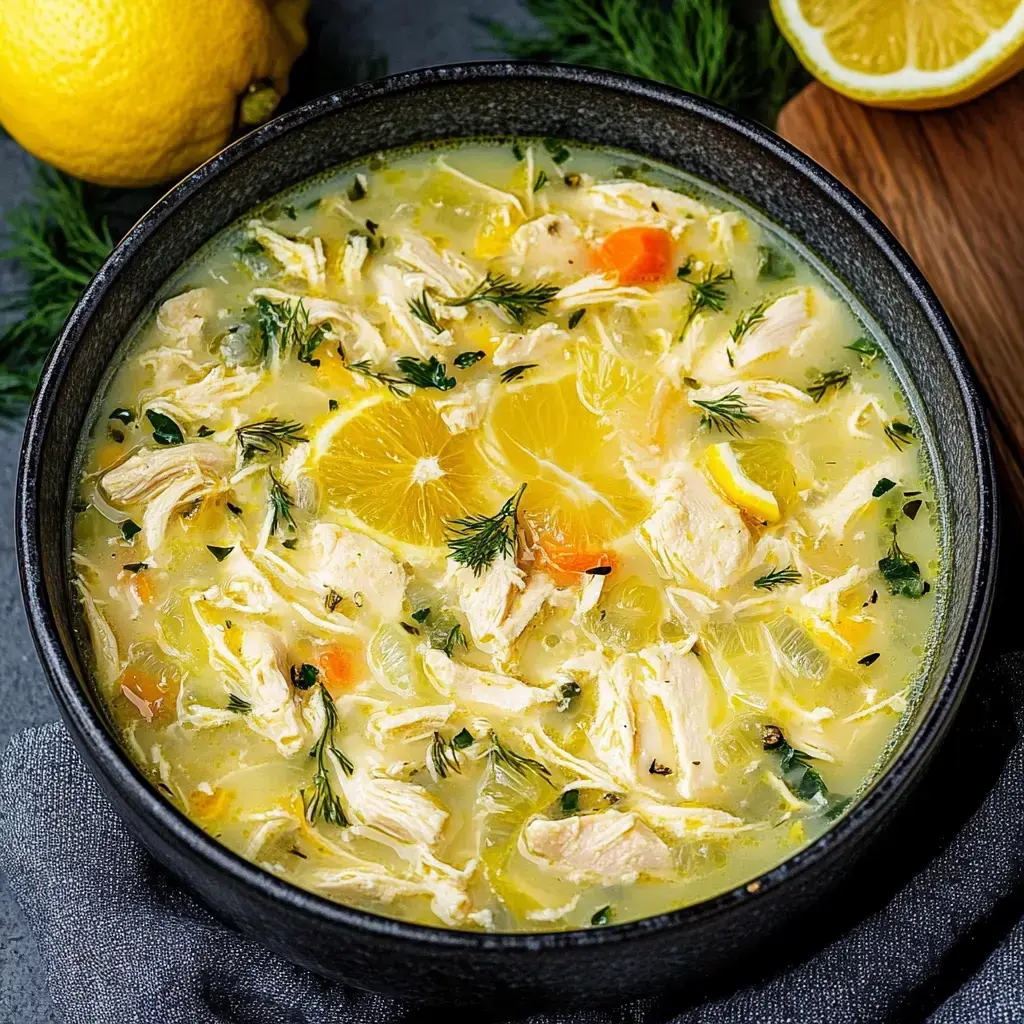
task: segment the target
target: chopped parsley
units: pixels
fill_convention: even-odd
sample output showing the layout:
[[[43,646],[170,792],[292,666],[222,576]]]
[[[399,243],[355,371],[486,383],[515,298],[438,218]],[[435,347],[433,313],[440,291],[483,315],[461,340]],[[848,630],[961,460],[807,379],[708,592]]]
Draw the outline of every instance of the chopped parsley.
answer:
[[[168,416],[151,409],[146,411],[146,416],[153,428],[153,438],[159,444],[165,446],[173,446],[182,444],[184,440],[183,432],[176,422]]]

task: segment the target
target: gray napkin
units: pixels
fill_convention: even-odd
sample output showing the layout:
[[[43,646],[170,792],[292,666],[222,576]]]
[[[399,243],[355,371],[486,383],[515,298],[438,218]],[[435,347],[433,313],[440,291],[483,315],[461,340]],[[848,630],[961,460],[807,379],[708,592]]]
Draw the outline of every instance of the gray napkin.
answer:
[[[736,1021],[764,1024],[846,1024],[906,1020],[951,1024],[1007,1024],[1024,1020],[1024,722],[1024,655],[1010,655],[977,673],[952,737],[895,833],[846,888],[846,907],[820,914],[801,929],[809,955],[799,955],[738,991],[688,1005],[678,997],[639,1001],[616,1010],[532,1016],[521,1024],[719,1024]],[[55,1005],[69,1024],[380,1024],[436,1019],[432,1011],[334,985],[286,963],[216,921],[147,856],[113,812],[82,764],[62,725],[53,724],[15,736],[0,763],[0,864],[36,935]],[[932,858],[916,864],[912,854],[924,848]],[[858,911],[862,917],[833,938],[837,921],[845,928]]]

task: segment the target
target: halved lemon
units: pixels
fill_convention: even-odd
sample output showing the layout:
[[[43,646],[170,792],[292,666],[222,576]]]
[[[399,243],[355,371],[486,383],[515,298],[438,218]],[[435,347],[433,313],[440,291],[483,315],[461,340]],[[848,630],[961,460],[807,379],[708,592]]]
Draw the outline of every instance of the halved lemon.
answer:
[[[954,105],[980,95],[1024,68],[1024,3],[1019,0],[770,0],[779,27],[811,74],[837,91],[867,104],[905,109],[927,109]]]
[[[553,379],[506,388],[495,401],[486,425],[487,453],[496,471],[505,476],[508,484],[528,483],[519,509],[537,531],[573,548],[605,545],[629,531],[647,511],[648,503],[629,480],[610,429],[580,401],[575,372]]]
[[[739,464],[736,454],[728,441],[709,446],[703,459],[706,472],[730,501],[757,520],[766,523],[777,522],[781,515],[778,501],[773,493],[750,478]]]
[[[798,494],[797,476],[791,460],[788,447],[784,442],[770,438],[735,439],[729,443],[741,469],[749,479],[772,493],[782,509],[796,501]]]
[[[373,530],[403,544],[425,547],[444,547],[446,520],[489,509],[493,501],[486,484],[489,474],[471,433],[451,434],[430,400],[419,396],[402,399],[380,394],[338,411],[328,419],[313,438],[314,469],[327,503],[341,512],[355,516]]]

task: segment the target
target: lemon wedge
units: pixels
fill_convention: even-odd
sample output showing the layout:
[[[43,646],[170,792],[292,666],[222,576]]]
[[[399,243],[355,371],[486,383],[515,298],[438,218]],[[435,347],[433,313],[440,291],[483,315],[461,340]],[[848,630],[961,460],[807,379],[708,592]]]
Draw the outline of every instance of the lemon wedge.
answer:
[[[837,91],[865,103],[901,109],[925,109],[950,106],[978,96],[1024,68],[1024,3],[1019,0],[788,0],[771,0],[771,8],[780,28],[812,75]]]
[[[777,522],[781,514],[777,499],[771,491],[750,479],[743,470],[731,445],[727,441],[709,446],[704,456],[704,466],[708,475],[731,502],[760,522],[768,523]]]
[[[419,396],[402,399],[380,394],[343,408],[327,419],[312,439],[313,471],[327,503],[341,514],[353,516],[377,535],[420,548],[442,548],[445,544],[445,521],[487,509],[493,502],[484,482],[490,477],[471,433],[451,434],[430,400]]]

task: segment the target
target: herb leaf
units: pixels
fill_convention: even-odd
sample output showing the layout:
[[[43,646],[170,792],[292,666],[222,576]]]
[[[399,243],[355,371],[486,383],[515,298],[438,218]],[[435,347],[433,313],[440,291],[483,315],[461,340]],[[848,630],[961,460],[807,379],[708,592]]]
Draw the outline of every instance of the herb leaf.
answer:
[[[293,686],[301,690],[307,690],[313,687],[317,682],[319,678],[319,670],[313,665],[305,662],[298,666],[292,665],[290,668],[290,678]]]
[[[450,660],[456,647],[468,648],[468,642],[460,624],[456,623],[448,632],[441,648]]]
[[[586,307],[580,307],[571,313],[568,319],[567,324],[569,330],[574,329],[582,320],[586,313]]]
[[[411,314],[423,323],[436,334],[441,334],[443,329],[437,320],[431,306],[426,288],[421,291],[420,296],[410,299],[408,304]]]
[[[872,497],[878,498],[887,493],[896,486],[896,482],[884,477],[878,480],[872,491]]]
[[[733,342],[737,344],[741,342],[743,338],[752,328],[765,319],[765,312],[774,299],[766,298],[742,314],[737,320],[730,333]]]
[[[429,754],[431,764],[435,774],[439,778],[444,779],[448,777],[449,773],[460,774],[462,770],[458,754],[458,750],[453,741],[445,740],[439,732],[435,731],[430,745]]]
[[[234,550],[234,546],[221,547],[212,545],[207,545],[208,549],[214,556],[218,562],[222,562]]]
[[[844,347],[861,355],[863,361],[870,363],[876,358],[883,355],[881,347],[872,339],[862,335],[849,345]]]
[[[272,510],[272,517],[270,529],[270,534],[277,534],[281,528],[286,527],[291,532],[295,532],[296,525],[292,511],[294,502],[290,494],[283,484],[277,479],[272,468],[268,467],[269,485],[268,497]]]
[[[777,249],[769,246],[758,246],[759,259],[758,278],[762,280],[781,280],[791,278],[795,273],[795,268],[793,263],[784,253]]]
[[[130,519],[126,519],[121,522],[120,528],[123,539],[130,542],[141,530],[140,526]]]
[[[731,271],[716,272],[714,263],[708,265],[702,280],[694,281],[683,275],[692,288],[683,329],[685,331],[697,315],[705,310],[722,311],[728,296],[723,284],[732,280],[733,276]]]
[[[719,398],[703,400],[693,399],[693,404],[702,410],[701,425],[707,429],[713,429],[726,432],[737,437],[741,434],[739,423],[755,423],[759,420],[747,412],[746,404],[735,388]]]
[[[397,359],[397,366],[403,373],[407,382],[419,388],[434,388],[445,392],[455,387],[457,383],[455,377],[448,377],[446,365],[438,361],[437,357],[433,355],[426,361],[410,356],[403,356]]]
[[[237,427],[235,431],[236,439],[243,461],[247,461],[257,454],[271,454],[284,455],[286,448],[308,441],[308,437],[303,433],[303,425],[297,422],[273,418]]]
[[[491,745],[487,755],[493,771],[503,770],[506,774],[510,774],[517,777],[521,780],[526,780],[532,776],[543,780],[549,785],[553,785],[550,778],[551,773],[549,769],[539,761],[521,755],[502,744],[496,733],[490,732]]]
[[[520,364],[508,368],[501,373],[500,377],[501,383],[510,383],[521,378],[528,370],[535,368],[539,364]]]
[[[476,351],[469,351],[463,352],[456,356],[453,361],[455,366],[461,369],[466,369],[472,366],[485,357],[485,352],[481,350]]]
[[[452,306],[464,306],[477,302],[486,302],[497,307],[519,325],[524,325],[527,313],[544,313],[553,298],[560,288],[555,285],[537,284],[530,287],[501,275],[488,272],[483,280],[471,290],[469,294],[461,298],[446,300],[446,304]]]
[[[591,925],[596,927],[601,926],[605,926],[611,923],[612,917],[612,908],[609,904],[595,911],[590,920]]]
[[[518,506],[526,487],[524,482],[513,496],[506,501],[494,516],[473,515],[448,521],[450,535],[448,540],[449,556],[453,561],[473,569],[474,575],[478,576],[498,558],[515,554],[518,528]]]
[[[802,579],[802,574],[788,565],[787,567],[773,570],[755,580],[753,584],[755,588],[771,591],[779,586],[785,586],[797,583]]]
[[[844,370],[832,370],[824,372],[806,388],[807,394],[811,396],[815,402],[819,403],[829,390],[833,389],[837,391],[841,390],[849,383],[851,376],[850,371]]]
[[[928,584],[922,580],[918,564],[904,553],[898,543],[896,526],[892,526],[893,539],[888,552],[878,563],[878,567],[892,595],[914,598],[920,598],[927,592]]]
[[[318,761],[312,794],[302,793],[305,812],[308,821],[313,825],[319,820],[342,827],[349,824],[339,797],[334,793],[327,762],[327,751],[333,754],[341,770],[347,775],[352,775],[354,768],[352,761],[336,746],[335,735],[338,720],[335,705],[325,686],[321,682],[319,690],[325,715],[325,723],[322,733],[310,751],[310,756]]]
[[[404,378],[399,378],[381,371],[374,370],[368,360],[362,360],[355,363],[349,362],[343,347],[340,343],[337,350],[345,368],[352,372],[373,380],[386,387],[393,396],[401,398],[408,398],[412,392],[407,389],[410,382]]]
[[[826,799],[829,794],[828,788],[819,772],[808,763],[815,758],[805,752],[791,746],[785,738],[780,727],[768,725],[762,729],[762,743],[763,749],[778,752],[781,772],[787,787],[800,799],[810,801],[819,796]]]
[[[884,431],[885,435],[898,450],[902,450],[916,441],[916,437],[912,428],[907,424],[901,421],[893,420],[885,426]]]
[[[246,700],[231,692],[228,697],[227,710],[239,714],[246,714],[252,710],[252,704]]]
[[[157,411],[151,409],[146,411],[146,416],[153,428],[153,439],[160,445],[168,446],[181,445],[184,441],[183,432],[173,419]]]

